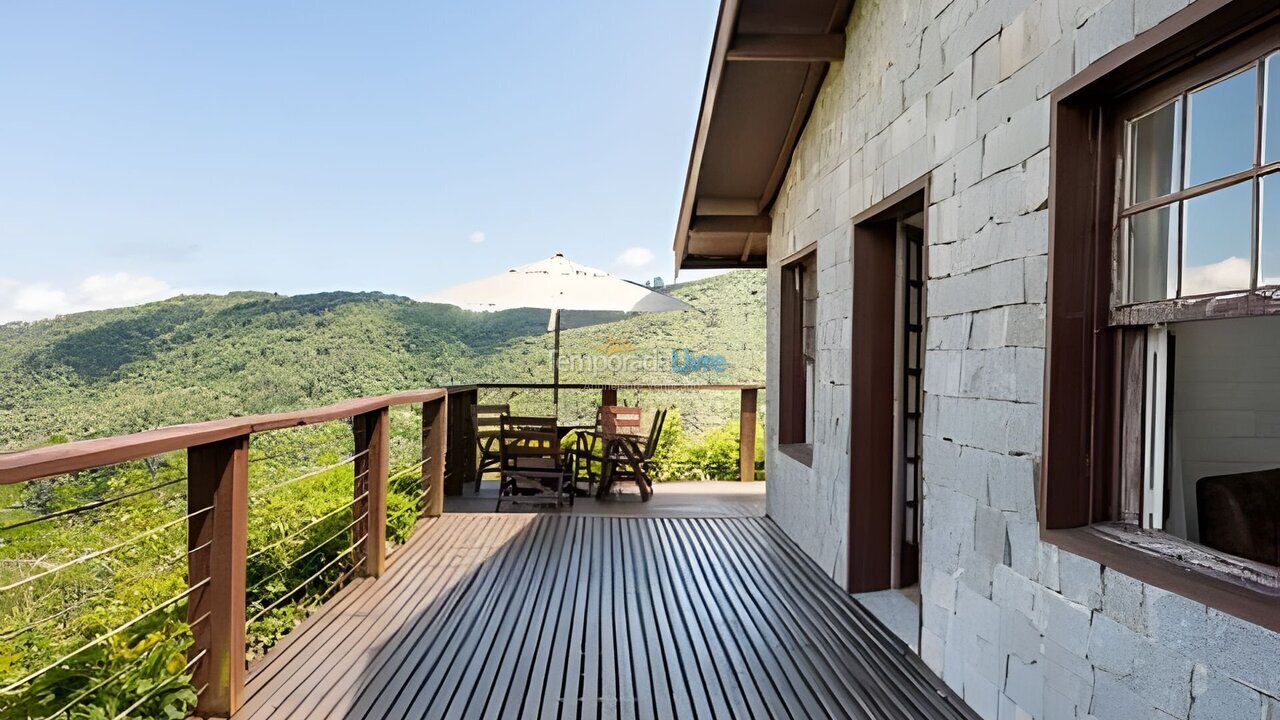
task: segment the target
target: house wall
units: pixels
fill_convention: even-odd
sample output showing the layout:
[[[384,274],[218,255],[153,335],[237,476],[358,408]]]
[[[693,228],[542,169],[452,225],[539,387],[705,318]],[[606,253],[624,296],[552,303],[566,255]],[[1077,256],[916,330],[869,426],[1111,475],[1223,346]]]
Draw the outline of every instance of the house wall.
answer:
[[[812,468],[777,451],[777,427],[768,418],[768,513],[837,582],[845,582],[848,499],[848,433],[851,308],[850,219],[923,174],[931,174],[924,464],[923,659],[985,718],[1248,718],[1280,716],[1280,636],[1151,586],[1039,541],[1035,509],[1041,432],[1048,232],[1049,92],[1084,67],[1186,5],[1186,0],[857,0],[848,26],[846,60],[832,65],[776,203],[769,252],[768,380],[777,388],[779,259],[816,241],[819,267],[818,391]]]

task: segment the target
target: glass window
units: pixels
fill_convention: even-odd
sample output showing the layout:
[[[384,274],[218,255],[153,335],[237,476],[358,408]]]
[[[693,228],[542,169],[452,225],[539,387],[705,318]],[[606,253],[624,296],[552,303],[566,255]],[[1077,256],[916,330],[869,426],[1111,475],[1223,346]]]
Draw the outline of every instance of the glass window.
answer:
[[[1261,252],[1258,282],[1259,286],[1280,285],[1280,173],[1262,177],[1260,189],[1261,215],[1260,224]]]
[[[1236,185],[1188,200],[1184,204],[1183,265],[1181,295],[1188,296],[1250,288],[1251,267],[1253,198],[1252,182],[1243,182]]]
[[[1186,186],[1190,187],[1248,169],[1254,165],[1257,91],[1257,71],[1251,68],[1189,94],[1188,115],[1188,141],[1186,171]]]
[[[1129,302],[1144,302],[1169,298],[1176,294],[1177,280],[1178,204],[1156,208],[1136,215],[1129,219],[1130,275]]]
[[[1163,196],[1180,189],[1180,174],[1178,170],[1181,160],[1181,98],[1132,122],[1129,127],[1130,165],[1130,203],[1137,203]]]

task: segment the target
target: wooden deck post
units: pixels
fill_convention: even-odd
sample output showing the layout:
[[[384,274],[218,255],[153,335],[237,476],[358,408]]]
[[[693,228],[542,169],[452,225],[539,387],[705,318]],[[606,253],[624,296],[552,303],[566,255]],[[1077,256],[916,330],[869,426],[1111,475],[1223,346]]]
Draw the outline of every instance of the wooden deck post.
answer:
[[[740,403],[740,442],[739,451],[740,481],[751,481],[755,479],[755,457],[756,439],[755,435],[757,420],[757,388],[745,388],[741,390]]]
[[[422,482],[425,499],[422,514],[427,517],[437,517],[442,514],[444,501],[444,473],[448,427],[448,400],[447,396],[438,400],[423,403],[422,426],[422,456],[425,461],[422,468]]]
[[[449,496],[458,496],[462,494],[464,485],[473,481],[477,466],[476,461],[476,449],[475,422],[472,411],[477,402],[478,394],[477,389],[464,389],[448,394],[447,415],[447,447],[445,455],[445,494]]]
[[[617,406],[617,388],[613,386],[603,386],[601,393],[601,406]]]
[[[352,418],[356,458],[354,462],[355,478],[354,493],[357,498],[367,491],[368,495],[353,505],[353,518],[363,518],[354,523],[352,533],[353,543],[360,543],[354,552],[354,561],[362,566],[360,574],[370,577],[379,577],[385,569],[386,539],[387,488],[389,467],[389,409],[384,407]]]
[[[245,435],[188,449],[188,514],[209,508],[213,509],[191,517],[188,522],[188,581],[191,586],[208,581],[188,596],[188,622],[192,627],[194,643],[189,652],[192,658],[204,651],[204,658],[194,665],[192,684],[197,687],[207,686],[199,697],[195,714],[204,717],[228,717],[240,707],[244,699],[246,618],[245,614],[249,435]]]

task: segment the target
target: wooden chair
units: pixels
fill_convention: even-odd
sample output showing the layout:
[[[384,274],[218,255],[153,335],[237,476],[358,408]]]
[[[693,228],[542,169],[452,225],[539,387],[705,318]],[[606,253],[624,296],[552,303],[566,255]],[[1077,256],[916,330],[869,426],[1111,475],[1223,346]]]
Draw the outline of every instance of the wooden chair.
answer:
[[[494,404],[492,405],[474,405],[472,411],[472,420],[476,433],[478,448],[479,462],[475,478],[475,491],[479,492],[484,473],[498,471],[500,462],[499,451],[500,418],[510,415],[510,406],[506,404]]]
[[[505,498],[522,498],[530,502],[553,503],[558,510],[567,501],[572,504],[573,496],[569,470],[564,463],[565,458],[554,418],[538,418],[505,416],[500,420],[499,443],[501,483],[496,510],[500,511]]]
[[[659,443],[667,411],[663,409],[655,412],[648,436],[625,434],[605,436],[606,444],[600,484],[596,497],[602,498],[609,493],[617,482],[635,482],[642,500],[646,502],[652,497],[652,478],[650,472],[650,462]]]
[[[577,431],[573,452],[574,462],[574,485],[580,480],[586,480],[588,484],[588,494],[594,494],[596,484],[600,479],[605,459],[604,451],[607,445],[605,438],[621,435],[639,436],[642,424],[642,408],[626,406],[600,406],[597,411],[594,430]]]

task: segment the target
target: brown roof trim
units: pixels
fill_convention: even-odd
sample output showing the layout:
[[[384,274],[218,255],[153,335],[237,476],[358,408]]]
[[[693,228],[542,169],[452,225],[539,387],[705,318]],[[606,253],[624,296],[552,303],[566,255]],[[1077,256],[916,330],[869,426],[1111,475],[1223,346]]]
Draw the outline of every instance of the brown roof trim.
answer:
[[[783,0],[721,0],[674,242],[677,269],[763,267],[767,256],[768,215],[790,165],[792,153],[811,112],[829,63],[844,58],[844,34],[854,0],[816,0],[807,4]],[[736,192],[716,193],[702,186],[710,174],[717,181],[732,176]],[[782,73],[759,74],[748,66],[781,66],[796,68]],[[762,17],[786,27],[787,33],[761,27]],[[752,217],[749,227],[738,229],[727,218]],[[752,171],[744,181],[737,165],[745,160]],[[739,33],[739,26],[746,17],[754,17],[753,26]],[[777,111],[795,107],[787,119],[781,121]],[[708,147],[720,142],[720,154],[708,155]],[[727,143],[735,147],[730,158],[723,149]],[[699,207],[713,210],[697,217]],[[691,242],[695,236],[706,239],[706,243]],[[749,108],[762,108],[762,113],[750,112]]]

